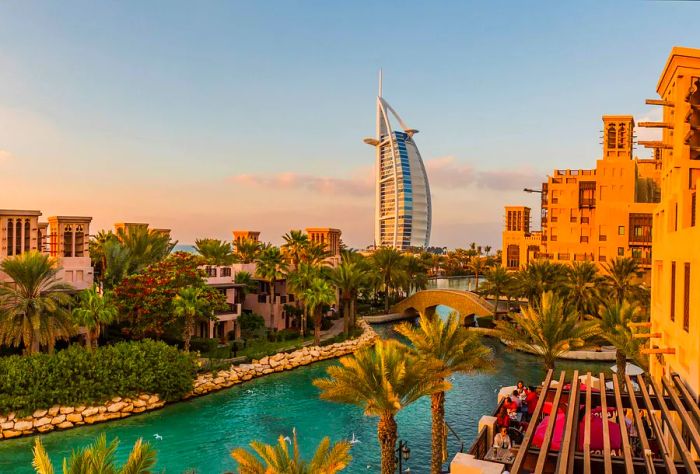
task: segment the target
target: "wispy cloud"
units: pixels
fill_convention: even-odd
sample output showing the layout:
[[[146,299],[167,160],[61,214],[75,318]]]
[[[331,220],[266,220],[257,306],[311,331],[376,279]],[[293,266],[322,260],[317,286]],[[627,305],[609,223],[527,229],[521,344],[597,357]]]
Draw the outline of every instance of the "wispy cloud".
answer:
[[[13,156],[10,152],[6,150],[0,149],[0,163],[2,163],[10,160],[14,157]]]
[[[543,176],[531,168],[478,170],[469,164],[460,162],[453,156],[447,156],[426,161],[426,168],[432,188],[459,188],[469,185],[474,185],[478,187],[496,190],[510,190],[540,182]]]
[[[347,178],[320,176],[290,172],[284,172],[270,175],[248,174],[240,174],[231,177],[231,181],[244,186],[277,189],[299,189],[311,191],[326,195],[369,195],[373,190],[373,185],[371,173],[363,176],[357,175]]]

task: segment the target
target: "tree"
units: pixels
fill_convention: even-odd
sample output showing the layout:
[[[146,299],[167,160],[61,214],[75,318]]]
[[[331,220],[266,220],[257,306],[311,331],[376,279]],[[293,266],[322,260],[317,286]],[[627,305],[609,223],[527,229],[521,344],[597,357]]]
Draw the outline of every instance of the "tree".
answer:
[[[586,261],[584,262],[574,262],[572,266],[567,268],[566,277],[564,284],[566,296],[568,304],[574,307],[581,320],[587,315],[595,315],[600,296],[599,288],[602,282],[595,264],[591,262]]]
[[[501,296],[505,294],[512,287],[513,281],[512,277],[506,269],[500,265],[491,267],[484,272],[485,279],[486,281],[482,284],[480,292],[485,295],[492,295],[494,298],[494,321],[497,320],[498,307]]]
[[[176,316],[184,320],[183,340],[184,342],[184,352],[189,352],[191,338],[196,318],[213,317],[213,313],[211,310],[209,301],[205,296],[205,289],[201,287],[189,286],[191,287],[182,288],[175,297],[173,301],[173,309]]]
[[[396,285],[403,275],[404,265],[405,261],[401,253],[394,248],[386,247],[382,247],[375,251],[371,258],[373,264],[380,275],[385,295],[385,313],[389,313],[389,298],[390,292]]]
[[[254,263],[258,257],[262,247],[261,243],[252,239],[247,238],[236,241],[234,252],[235,260],[241,263]]]
[[[282,246],[281,250],[287,259],[289,264],[293,269],[297,268],[304,257],[309,247],[310,242],[307,234],[300,230],[292,230],[284,235],[282,239],[286,242]]]
[[[630,299],[640,281],[639,276],[639,268],[637,262],[633,258],[619,257],[603,265],[607,274],[604,276],[605,282],[610,292],[617,302],[621,304],[626,299]]]
[[[167,328],[179,323],[179,319],[174,315],[173,302],[180,290],[187,287],[195,287],[202,288],[202,295],[210,304],[211,311],[227,309],[225,295],[214,288],[205,286],[205,272],[200,267],[203,258],[187,252],[175,252],[164,259],[149,266],[140,273],[125,278],[114,290],[115,302],[120,313],[127,318],[129,325],[123,329],[128,335],[139,338],[145,336],[161,337]]]
[[[320,342],[320,334],[322,314],[323,307],[330,305],[335,302],[336,296],[334,289],[324,278],[316,277],[311,281],[309,287],[303,292],[304,300],[308,306],[310,311],[314,318],[314,342],[317,346]]]
[[[405,278],[407,282],[406,293],[409,294],[415,291],[424,290],[427,286],[428,278],[427,272],[428,268],[422,259],[412,255],[405,256],[404,268]]]
[[[343,302],[344,332],[348,336],[349,330],[355,326],[354,314],[355,308],[355,304],[359,291],[365,284],[367,280],[366,275],[366,270],[360,262],[350,258],[342,258],[339,265],[331,271],[331,280],[340,294],[341,301]]]
[[[517,272],[515,285],[519,294],[527,299],[531,306],[539,303],[539,299],[542,294],[549,291],[556,292],[561,291],[562,285],[566,271],[566,267],[561,264],[553,263],[548,260],[536,260],[528,263],[527,266]]]
[[[268,282],[269,286],[270,327],[276,330],[274,309],[275,299],[275,282],[284,277],[287,266],[283,256],[279,248],[274,246],[266,246],[259,254],[256,261],[256,275],[260,278]]]
[[[312,383],[321,390],[320,398],[332,401],[351,404],[363,407],[365,415],[379,417],[377,432],[381,450],[381,474],[394,474],[396,469],[395,448],[397,437],[397,427],[395,416],[400,410],[426,395],[445,390],[447,386],[445,382],[438,382],[437,377],[427,375],[437,370],[435,362],[421,360],[409,351],[407,347],[395,340],[379,340],[374,347],[368,347],[361,349],[352,356],[340,358],[340,365],[332,366],[327,369],[328,378],[317,379]]]
[[[599,308],[601,317],[599,322],[600,334],[616,348],[616,364],[618,377],[624,381],[626,370],[627,358],[632,359],[642,366],[646,366],[645,360],[641,353],[641,349],[644,344],[644,339],[634,337],[637,332],[630,327],[630,323],[641,321],[639,308],[632,306],[627,300],[620,303],[613,301]]]
[[[469,268],[472,272],[474,276],[475,280],[475,291],[477,291],[479,286],[479,278],[480,274],[484,271],[486,267],[484,259],[479,256],[474,256],[471,260],[469,264]]]
[[[324,437],[318,446],[312,459],[309,463],[301,458],[297,441],[296,430],[294,430],[292,441],[292,454],[289,451],[286,439],[280,435],[277,445],[270,445],[255,441],[250,443],[252,450],[257,456],[243,448],[238,448],[232,451],[231,455],[238,463],[238,474],[333,474],[344,470],[352,458],[350,454],[350,443],[346,441],[341,441],[331,445],[329,437]]]
[[[9,278],[11,282],[0,282],[0,344],[8,344],[18,347],[23,344],[25,353],[30,354],[38,352],[41,346],[46,346],[51,353],[57,339],[66,339],[76,333],[67,308],[71,298],[67,292],[74,288],[70,285],[59,281],[58,276],[59,270],[55,260],[46,255],[36,251],[29,251],[15,257],[7,258],[0,263],[0,268]]]
[[[91,351],[98,346],[98,342],[103,325],[109,324],[116,320],[118,316],[118,311],[111,298],[111,293],[100,294],[96,286],[92,286],[94,287],[81,291],[78,296],[78,305],[72,310],[72,317],[75,324],[86,329],[85,340],[86,348]]]
[[[289,291],[296,295],[296,302],[301,305],[302,313],[302,318],[300,330],[301,336],[304,337],[306,330],[308,310],[308,305],[305,297],[305,293],[310,286],[313,280],[321,276],[321,272],[320,268],[306,262],[300,262],[299,266],[287,274],[286,282]]]
[[[521,313],[512,314],[512,321],[496,320],[496,327],[500,338],[515,348],[537,354],[543,358],[545,370],[554,368],[556,358],[570,349],[584,346],[586,341],[598,333],[597,325],[590,321],[580,321],[575,311],[565,305],[563,299],[551,292],[546,292],[541,297],[538,302],[523,309]]]
[[[207,264],[219,266],[227,266],[233,264],[234,260],[234,256],[231,244],[227,242],[216,239],[207,238],[205,239],[195,239],[195,249],[205,260]]]
[[[234,279],[235,283],[241,285],[242,298],[245,302],[246,295],[253,292],[257,291],[259,287],[258,282],[253,278],[252,274],[246,271],[241,271],[236,273]]]
[[[442,466],[444,459],[444,446],[447,434],[445,430],[445,391],[451,388],[450,383],[445,379],[456,372],[471,372],[485,368],[491,365],[492,351],[481,343],[478,335],[461,326],[457,313],[451,312],[446,322],[439,317],[420,317],[418,328],[408,323],[401,323],[396,329],[398,333],[406,337],[412,344],[419,357],[437,362],[435,371],[430,374],[436,378],[435,383],[444,385],[444,390],[436,391],[431,394],[432,429],[432,449],[431,474],[438,474],[442,473]]]
[[[105,434],[101,434],[94,443],[72,453],[70,458],[63,460],[63,474],[150,474],[156,464],[156,451],[147,443],[143,443],[141,437],[136,441],[125,464],[117,468],[115,457],[119,442],[115,437],[108,445]],[[40,438],[37,436],[33,450],[33,464],[36,474],[54,474],[54,468]]]

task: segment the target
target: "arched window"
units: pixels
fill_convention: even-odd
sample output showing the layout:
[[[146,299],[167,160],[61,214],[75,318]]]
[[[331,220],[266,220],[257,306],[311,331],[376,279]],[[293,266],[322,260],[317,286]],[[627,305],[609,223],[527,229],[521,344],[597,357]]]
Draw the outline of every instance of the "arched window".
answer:
[[[519,268],[520,264],[520,249],[518,245],[512,244],[507,246],[507,268]]]
[[[616,128],[615,124],[610,123],[608,127],[607,134],[607,147],[610,149],[615,149],[617,146],[617,135]]]
[[[14,254],[19,256],[22,252],[22,228],[23,228],[21,219],[17,219],[15,227],[15,250]]]
[[[73,229],[72,225],[64,225],[63,251],[63,257],[73,257]]]
[[[7,255],[11,257],[14,253],[14,223],[13,219],[8,219],[7,228]]]
[[[29,219],[26,219],[24,225],[24,251],[26,252],[30,250],[31,250],[31,230],[30,223]]]
[[[83,257],[84,253],[85,237],[83,227],[82,225],[76,225],[75,236],[75,257]]]

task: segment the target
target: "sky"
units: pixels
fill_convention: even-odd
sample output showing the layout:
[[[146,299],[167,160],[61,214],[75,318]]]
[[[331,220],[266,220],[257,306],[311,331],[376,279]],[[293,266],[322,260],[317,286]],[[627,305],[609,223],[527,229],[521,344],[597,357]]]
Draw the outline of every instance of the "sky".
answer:
[[[492,2],[268,1],[264,2],[76,1],[69,2],[6,0],[0,2],[0,209],[40,209],[44,215],[93,215],[92,234],[119,221],[151,223],[154,227],[171,228],[174,238],[185,244],[199,237],[230,239],[232,229],[259,229],[263,240],[279,244],[281,235],[293,228],[330,226],[341,228],[346,245],[360,249],[372,243],[374,208],[373,174],[374,150],[361,140],[374,134],[378,69],[384,69],[384,96],[409,126],[421,131],[415,138],[426,165],[433,198],[432,246],[459,247],[473,241],[499,248],[505,204],[526,204],[538,209],[537,196],[522,193],[524,187],[537,187],[554,168],[592,168],[599,157],[602,114],[632,114],[639,120],[657,118],[660,113],[643,101],[654,96],[657,79],[673,45],[700,48],[699,4],[688,2]],[[645,139],[650,133],[638,128],[637,136]]]

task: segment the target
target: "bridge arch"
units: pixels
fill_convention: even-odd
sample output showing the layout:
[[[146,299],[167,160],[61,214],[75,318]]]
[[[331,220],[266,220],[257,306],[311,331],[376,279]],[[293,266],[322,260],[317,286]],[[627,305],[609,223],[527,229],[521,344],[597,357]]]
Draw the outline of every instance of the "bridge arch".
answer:
[[[493,304],[474,293],[469,291],[445,289],[433,289],[419,291],[396,304],[392,308],[392,312],[404,314],[414,312],[421,315],[431,316],[435,313],[435,308],[439,305],[445,305],[457,311],[463,316],[474,314],[481,317],[488,316],[493,314]]]

